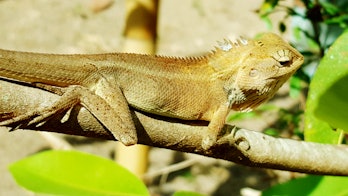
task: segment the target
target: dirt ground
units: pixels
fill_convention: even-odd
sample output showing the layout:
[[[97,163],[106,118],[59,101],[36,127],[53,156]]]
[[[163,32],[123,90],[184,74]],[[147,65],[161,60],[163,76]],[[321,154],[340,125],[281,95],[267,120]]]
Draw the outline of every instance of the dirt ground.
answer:
[[[55,0],[0,0],[0,48],[15,50],[52,53],[95,53],[121,51],[123,38],[122,34],[125,21],[123,0],[115,0],[111,7],[99,13],[94,13],[89,9],[90,1],[82,0],[67,1]],[[222,0],[218,1],[202,0],[162,0],[160,4],[158,42],[158,54],[186,56],[191,55],[199,55],[211,50],[218,40],[225,38],[232,39],[239,36],[252,37],[261,32],[267,31],[266,26],[254,11],[260,7],[262,0],[252,1]],[[194,157],[202,159],[200,163],[186,169],[170,174],[164,183],[160,183],[158,179],[149,184],[151,192],[155,195],[168,195],[177,190],[190,190],[212,195],[249,195],[253,192],[246,188],[261,190],[276,182],[275,173],[267,170],[246,167],[223,161],[161,149],[153,148],[150,153],[150,170],[159,169],[173,163]],[[7,168],[9,164],[39,151],[49,148],[49,143],[37,133],[32,131],[17,131],[9,133],[6,129],[0,128],[0,195],[33,195],[16,185]],[[67,139],[75,148],[109,158],[114,152],[114,142],[86,139],[81,137],[61,136]],[[240,125],[244,128],[256,130],[261,130],[268,124],[268,120],[260,119]],[[193,181],[184,176],[189,173],[195,176]]]

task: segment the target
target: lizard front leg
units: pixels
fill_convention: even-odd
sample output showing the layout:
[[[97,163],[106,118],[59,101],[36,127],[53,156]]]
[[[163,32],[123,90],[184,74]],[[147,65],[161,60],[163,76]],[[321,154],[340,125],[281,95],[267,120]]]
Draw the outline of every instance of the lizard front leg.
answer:
[[[51,87],[49,85],[41,84],[36,84],[42,88],[47,89],[56,93],[59,94],[63,93],[59,100],[49,107],[47,107],[0,122],[0,126],[7,126],[15,124],[20,124],[15,128],[24,128],[29,125],[36,124],[46,121],[56,114],[64,112],[79,103],[82,105],[94,115],[114,136],[117,139],[126,145],[131,145],[137,143],[136,129],[132,120],[128,105],[120,89],[109,85],[105,79],[101,79],[94,87],[95,93],[85,87],[77,85],[73,85],[63,89]],[[20,123],[25,122],[24,125]]]
[[[230,110],[229,103],[224,103],[226,104],[222,104],[214,114],[208,126],[208,130],[207,135],[203,137],[202,144],[201,144],[203,149],[207,150],[211,148],[221,136],[222,132],[222,129],[225,123],[227,115],[228,115]]]

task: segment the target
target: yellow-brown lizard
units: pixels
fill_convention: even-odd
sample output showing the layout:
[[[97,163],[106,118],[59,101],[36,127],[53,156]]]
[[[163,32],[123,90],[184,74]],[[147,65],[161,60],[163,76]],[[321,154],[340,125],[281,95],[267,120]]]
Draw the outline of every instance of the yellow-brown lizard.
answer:
[[[205,56],[184,58],[118,53],[83,55],[76,54],[70,55],[45,54],[0,50],[0,78],[24,82],[53,92],[62,95],[58,101],[50,107],[39,109],[30,113],[16,116],[0,122],[0,126],[19,125],[15,128],[23,128],[32,124],[40,124],[55,114],[65,112],[77,104],[80,104],[90,111],[117,139],[126,145],[131,145],[137,143],[136,131],[130,114],[129,107],[154,114],[186,120],[199,120],[210,121],[207,135],[202,142],[202,147],[206,149],[212,146],[217,139],[230,109],[238,111],[249,111],[272,97],[283,83],[303,64],[303,56],[278,36],[272,33],[268,33],[255,40],[240,39],[235,42],[225,40],[211,53]]]

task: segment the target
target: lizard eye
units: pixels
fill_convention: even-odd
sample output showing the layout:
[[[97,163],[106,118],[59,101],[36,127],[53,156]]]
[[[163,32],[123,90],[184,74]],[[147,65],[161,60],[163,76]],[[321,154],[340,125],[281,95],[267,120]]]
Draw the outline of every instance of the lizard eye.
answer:
[[[291,65],[292,55],[291,57],[291,52],[288,50],[280,50],[278,51],[272,55],[273,58],[279,62],[279,67],[284,67],[289,66]]]
[[[288,67],[291,63],[291,61],[289,60],[285,60],[279,61],[278,59],[280,66],[278,67]]]

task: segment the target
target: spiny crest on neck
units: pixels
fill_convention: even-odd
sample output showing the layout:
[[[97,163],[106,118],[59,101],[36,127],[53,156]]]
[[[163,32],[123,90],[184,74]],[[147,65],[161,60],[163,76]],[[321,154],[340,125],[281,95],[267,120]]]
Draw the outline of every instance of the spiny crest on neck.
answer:
[[[239,46],[244,46],[248,45],[248,40],[242,37],[239,37],[241,38],[234,40],[236,41],[227,40],[229,39],[224,39],[223,42],[219,41],[216,43],[218,43],[218,47],[216,47],[217,50],[221,50],[226,52],[232,50],[230,49],[241,47]]]
[[[233,54],[234,52],[237,56],[242,50],[246,50],[249,48],[254,46],[255,44],[256,43],[252,40],[246,39],[244,37],[240,36],[239,38],[232,41],[227,39],[225,39],[222,41],[217,41],[218,45],[219,46],[215,46],[210,55],[211,58],[219,58],[223,57],[224,58]]]
[[[244,56],[245,51],[251,50],[249,49],[254,46],[254,42],[252,40],[248,40],[242,37],[239,38],[234,41],[233,41],[225,39],[224,40],[223,42],[218,42],[218,44],[209,56],[209,60],[208,64],[215,70],[215,73],[213,78],[228,78],[236,72],[239,68],[239,62],[243,60],[242,56]]]

